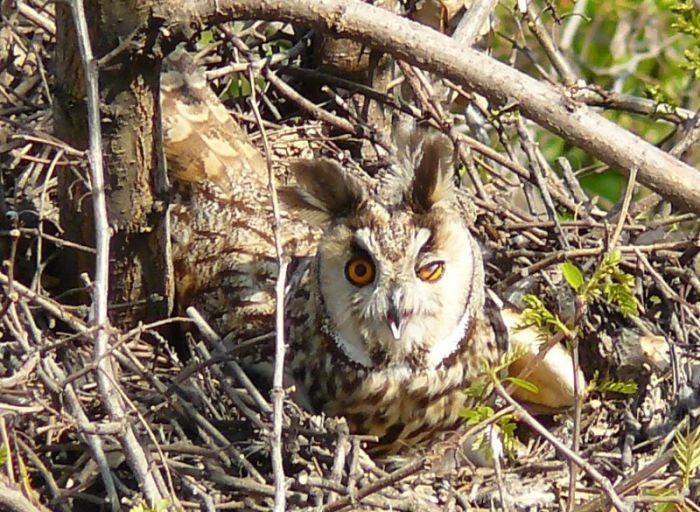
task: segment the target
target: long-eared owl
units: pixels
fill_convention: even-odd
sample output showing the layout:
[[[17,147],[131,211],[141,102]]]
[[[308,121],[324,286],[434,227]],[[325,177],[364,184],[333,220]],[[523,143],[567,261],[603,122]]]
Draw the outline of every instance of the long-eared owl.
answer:
[[[453,182],[452,147],[443,136],[399,129],[393,165],[374,177],[323,158],[293,161],[288,165],[295,184],[279,188],[283,207],[281,236],[286,254],[292,257],[285,304],[285,338],[290,347],[286,370],[304,390],[307,405],[318,412],[346,417],[352,431],[379,437],[379,449],[390,453],[431,438],[438,432],[454,427],[465,404],[464,390],[486,365],[494,365],[514,323],[511,315],[487,314],[493,307],[486,298],[481,250],[469,230],[469,218]],[[171,177],[179,194],[172,211],[173,254],[178,300],[182,306],[194,305],[221,335],[232,332],[244,338],[274,329],[274,287],[278,272],[266,161],[216,98],[189,55],[177,50],[169,59],[161,82],[164,143]],[[561,390],[549,405],[564,406],[571,402],[571,381],[566,368],[557,383]]]

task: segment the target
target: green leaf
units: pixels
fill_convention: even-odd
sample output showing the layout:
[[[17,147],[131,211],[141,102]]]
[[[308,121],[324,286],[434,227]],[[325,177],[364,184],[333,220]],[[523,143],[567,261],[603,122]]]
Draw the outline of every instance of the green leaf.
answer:
[[[488,387],[488,383],[482,379],[478,379],[472,382],[470,386],[463,391],[469,398],[483,399],[486,394]]]
[[[202,46],[208,45],[214,42],[215,41],[214,32],[211,30],[207,30],[202,32],[199,41],[199,45]]]
[[[683,485],[685,489],[700,467],[700,426],[693,431],[688,427],[684,436],[678,429],[675,433],[674,450],[674,459],[678,465],[682,475]]]
[[[560,267],[564,277],[569,285],[577,292],[584,284],[584,279],[583,275],[577,266],[570,262],[566,261],[561,264]]]
[[[593,390],[604,393],[609,392],[623,394],[628,395],[632,395],[636,394],[638,388],[637,384],[633,381],[604,381],[594,386]]]
[[[486,405],[482,405],[477,407],[469,409],[465,409],[460,412],[459,416],[465,418],[468,425],[473,426],[478,424],[488,419],[494,415],[495,411],[490,407]]]
[[[513,384],[522,389],[535,394],[539,393],[539,388],[533,383],[521,378],[509,376],[504,379],[504,380]]]

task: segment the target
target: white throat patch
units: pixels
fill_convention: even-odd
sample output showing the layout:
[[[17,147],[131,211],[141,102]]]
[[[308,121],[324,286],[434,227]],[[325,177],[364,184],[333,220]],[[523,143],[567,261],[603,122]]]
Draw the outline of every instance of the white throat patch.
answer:
[[[370,355],[365,349],[364,347],[351,343],[336,331],[334,329],[326,312],[325,317],[322,321],[321,326],[322,331],[332,339],[336,346],[336,347],[340,349],[350,361],[366,368],[371,368],[373,365]]]
[[[471,312],[471,308],[467,308],[457,325],[449,335],[435,344],[428,353],[426,363],[429,368],[435,368],[457,350],[465,335],[469,326],[472,317]]]
[[[429,351],[426,358],[426,366],[430,369],[435,369],[447,358],[453,354],[459,347],[469,327],[472,318],[470,309],[468,307],[457,325],[448,336],[437,342]],[[338,349],[352,362],[366,368],[372,368],[374,364],[369,354],[364,347],[358,345],[350,342],[336,331],[332,327],[330,319],[326,316],[322,322],[322,331],[332,339]],[[400,370],[409,370],[408,365],[400,365],[393,369]]]

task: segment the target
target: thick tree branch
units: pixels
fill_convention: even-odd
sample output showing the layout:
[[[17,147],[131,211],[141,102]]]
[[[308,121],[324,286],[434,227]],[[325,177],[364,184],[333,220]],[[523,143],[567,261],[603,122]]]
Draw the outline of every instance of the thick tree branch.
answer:
[[[543,83],[477,51],[460,45],[448,37],[424,26],[357,0],[195,0],[178,1],[170,0],[155,7],[158,16],[169,21],[171,31],[175,33],[186,31],[195,22],[211,24],[233,19],[254,18],[285,21],[310,26],[336,36],[354,39],[389,53],[395,57],[434,73],[444,76],[487,97],[496,104],[515,102],[526,117],[580,147],[612,167],[624,170],[638,168],[638,180],[682,209],[700,213],[700,171],[676,159],[635,135],[602,117],[586,106],[572,100],[567,92]]]

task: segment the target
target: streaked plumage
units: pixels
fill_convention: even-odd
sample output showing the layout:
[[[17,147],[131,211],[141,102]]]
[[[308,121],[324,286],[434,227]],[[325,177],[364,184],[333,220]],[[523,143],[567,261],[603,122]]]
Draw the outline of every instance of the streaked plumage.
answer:
[[[499,317],[486,300],[481,250],[469,231],[469,213],[462,205],[452,179],[452,147],[442,136],[405,131],[398,134],[394,165],[373,178],[326,159],[295,161],[290,167],[298,185],[279,189],[283,206],[283,241],[286,253],[292,257],[285,308],[286,336],[290,348],[287,367],[314,411],[346,416],[353,432],[377,435],[383,452],[394,452],[432,438],[436,433],[454,427],[465,404],[465,390],[486,364],[494,364],[508,337],[488,320]],[[179,192],[172,211],[173,258],[180,305],[195,305],[222,335],[232,331],[242,338],[272,330],[277,269],[265,161],[217,100],[187,54],[180,51],[172,56],[162,84],[164,140],[171,175]]]

